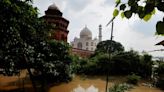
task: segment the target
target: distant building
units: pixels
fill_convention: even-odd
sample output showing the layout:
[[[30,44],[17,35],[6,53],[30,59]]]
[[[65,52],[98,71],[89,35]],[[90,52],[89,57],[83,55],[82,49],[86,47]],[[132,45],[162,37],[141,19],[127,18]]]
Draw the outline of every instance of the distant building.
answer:
[[[75,40],[71,42],[72,47],[73,47],[72,51],[73,53],[82,57],[87,57],[94,53],[95,50],[97,45],[101,40],[102,42],[102,31],[101,33],[102,29],[102,27],[103,26],[99,25],[99,37],[98,35],[99,39],[96,38],[92,39],[92,33],[86,25],[81,31],[80,34],[80,38],[75,37],[74,39]]]
[[[50,37],[53,39],[55,39],[59,41],[63,41],[67,42],[67,36],[69,32],[67,29],[69,22],[68,20],[62,17],[62,13],[63,14],[55,4],[50,5],[48,8],[49,9],[45,11],[45,15],[41,18],[44,18],[46,21],[47,22],[50,24],[54,25],[54,28],[51,32]]]

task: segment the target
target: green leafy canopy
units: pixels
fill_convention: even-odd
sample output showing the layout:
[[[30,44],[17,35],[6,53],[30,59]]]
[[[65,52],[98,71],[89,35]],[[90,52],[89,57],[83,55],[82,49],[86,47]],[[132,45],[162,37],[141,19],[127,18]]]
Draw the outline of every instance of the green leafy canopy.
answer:
[[[17,74],[22,69],[27,69],[31,68],[41,73],[42,77],[44,75],[45,78],[48,78],[49,75],[54,78],[54,77],[59,79],[55,81],[58,81],[67,80],[67,79],[69,75],[69,65],[70,61],[69,54],[69,47],[68,45],[61,42],[53,41],[49,40],[48,37],[49,32],[51,29],[50,25],[47,24],[43,19],[38,17],[38,13],[37,8],[33,7],[31,4],[31,0],[0,0],[0,31],[0,66],[3,70],[3,74],[12,76],[13,74]]]
[[[164,13],[164,4],[163,0],[143,0],[145,1],[139,0],[127,0],[125,1],[117,0],[115,1],[116,5],[113,13],[113,17],[116,17],[117,16],[119,11],[122,11],[121,16],[123,19],[124,17],[124,16],[129,19],[130,18],[131,18],[133,14],[138,14],[139,18],[142,19],[147,22],[148,21],[150,20],[152,16],[156,13],[156,8],[159,12],[160,11]],[[162,35],[163,35],[164,31],[164,21],[158,21],[156,25],[156,30],[157,34]]]

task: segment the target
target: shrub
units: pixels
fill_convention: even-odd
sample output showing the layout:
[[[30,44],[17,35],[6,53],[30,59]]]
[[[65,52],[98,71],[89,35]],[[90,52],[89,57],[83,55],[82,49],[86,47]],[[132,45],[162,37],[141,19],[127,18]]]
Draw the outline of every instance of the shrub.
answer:
[[[138,76],[134,74],[130,75],[129,75],[127,79],[128,79],[127,82],[127,83],[134,84],[134,85],[138,84],[139,79],[140,81],[140,76]]]
[[[159,78],[156,84],[157,88],[158,86],[159,88],[164,90],[164,78]]]
[[[132,85],[131,85],[124,83],[122,84],[116,84],[112,87],[108,89],[110,90],[107,92],[124,92],[132,88]]]
[[[157,73],[160,75],[164,75],[164,63],[162,62],[159,63],[159,68],[157,69]]]

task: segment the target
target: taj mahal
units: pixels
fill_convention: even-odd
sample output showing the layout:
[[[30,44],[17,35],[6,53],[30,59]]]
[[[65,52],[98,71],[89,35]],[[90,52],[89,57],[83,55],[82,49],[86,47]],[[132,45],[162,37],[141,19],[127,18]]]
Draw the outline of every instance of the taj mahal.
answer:
[[[102,42],[102,27],[103,26],[99,25],[99,30],[98,39],[96,38],[93,39],[92,37],[92,33],[88,27],[86,26],[81,30],[80,34],[80,38],[75,37],[74,39],[75,40],[71,42],[72,47],[75,48],[83,50],[91,51],[95,51],[97,45],[101,40]]]

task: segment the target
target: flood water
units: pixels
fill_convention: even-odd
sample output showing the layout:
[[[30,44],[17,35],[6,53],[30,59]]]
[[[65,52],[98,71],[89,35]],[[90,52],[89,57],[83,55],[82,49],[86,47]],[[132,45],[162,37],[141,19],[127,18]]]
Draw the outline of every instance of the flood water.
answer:
[[[52,86],[49,90],[49,92],[105,92],[106,81],[106,77],[104,76],[75,76],[72,81],[68,83],[64,83]],[[0,76],[0,90],[8,90],[18,88],[18,85],[15,84],[9,85],[8,84],[18,80],[19,78],[16,76],[8,77]],[[164,91],[161,90],[156,88],[151,88],[147,86],[142,85],[143,82],[140,82],[138,86],[134,86],[134,88],[127,92],[164,92]],[[126,77],[120,76],[112,76],[114,77],[109,77],[109,87],[110,87],[115,84],[122,83],[126,81]],[[25,77],[25,75],[23,72],[21,75],[21,78]]]
[[[88,77],[80,76],[76,76],[72,81],[68,83],[64,83],[57,85],[54,86],[50,88],[49,92],[105,92],[105,86],[106,82],[105,79],[107,78],[100,76],[92,76]],[[156,88],[149,88],[151,87],[141,85],[141,82],[139,85],[134,87],[134,88],[129,91],[130,92],[164,92],[164,91],[160,90]],[[116,83],[123,83],[126,79],[127,78],[120,76],[121,77],[116,76],[118,77],[110,77],[109,80],[109,87],[110,87]]]

